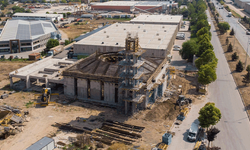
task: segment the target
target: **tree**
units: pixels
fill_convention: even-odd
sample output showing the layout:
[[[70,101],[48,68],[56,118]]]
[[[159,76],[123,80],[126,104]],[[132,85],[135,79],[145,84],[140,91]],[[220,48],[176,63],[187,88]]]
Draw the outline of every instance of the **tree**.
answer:
[[[71,15],[71,13],[69,12],[67,12],[67,16]]]
[[[207,27],[209,30],[210,28],[207,20],[201,19],[203,20],[198,20],[196,25],[196,29],[199,30],[204,27]]]
[[[226,41],[226,45],[228,45],[229,41],[227,36]]]
[[[197,46],[196,41],[192,40],[188,40],[190,41],[185,42],[182,44],[182,48],[180,52],[181,55],[183,59],[188,59],[189,62],[192,62],[193,60],[193,55],[196,55],[198,52],[198,44]]]
[[[207,20],[207,15],[204,13],[203,13],[199,15],[197,19],[200,20]]]
[[[231,37],[232,36],[236,33],[234,33],[234,30],[233,27],[230,33]]]
[[[42,0],[42,3],[46,3],[46,0]]]
[[[49,14],[49,12],[46,12],[46,14]]]
[[[226,31],[230,29],[230,25],[226,22],[221,22],[223,23],[219,23],[218,26],[219,30],[221,33],[222,34],[226,33]]]
[[[208,102],[204,107],[200,109],[199,114],[198,121],[199,119],[200,124],[199,124],[202,128],[206,128],[208,129],[211,125],[215,125],[216,124],[220,121],[221,117],[221,113],[219,109],[216,106],[215,108],[215,103]]]
[[[65,0],[61,0],[61,3],[67,3],[67,1]]]
[[[219,132],[220,132],[220,130],[214,127],[210,129],[207,131],[207,140],[209,141],[208,146],[209,148],[210,146],[210,142],[213,141],[214,141],[214,140]]]
[[[239,57],[236,52],[234,53],[233,53],[231,57],[232,57],[232,61],[234,61],[238,59]]]
[[[199,37],[200,42],[199,40],[198,42],[199,46],[199,49],[197,55],[198,57],[202,55],[205,51],[209,49],[213,50],[213,46],[210,41],[209,36],[208,34],[205,34]]]
[[[246,75],[244,77],[242,82],[246,84],[244,85],[248,85],[250,82],[250,71],[248,71]]]
[[[208,34],[209,35],[209,39],[211,42],[211,32],[207,29],[209,28],[204,27],[202,28],[201,29],[197,31],[196,36],[198,37],[198,41],[200,41],[202,37],[201,36],[205,34]]]
[[[65,40],[65,45],[71,44],[70,43],[70,41],[69,40]]]
[[[49,49],[53,48],[54,47],[59,45],[59,41],[55,39],[49,39],[49,41],[47,43],[46,48]]]
[[[198,73],[198,82],[203,85],[205,85],[209,84],[217,79],[216,72],[214,68],[208,64],[204,64],[206,65],[201,65],[199,70]]]
[[[233,52],[233,48],[231,42],[228,47],[227,52]]]
[[[214,70],[217,66],[218,60],[215,55],[213,50],[209,49],[205,51],[195,62],[196,67],[197,67],[199,70],[201,66],[206,64],[210,65]]]
[[[242,72],[243,70],[243,63],[240,61],[239,61],[236,66],[236,71],[238,72]]]
[[[247,72],[250,72],[250,65],[248,65],[246,69]]]
[[[55,14],[57,14],[57,12],[52,13]]]

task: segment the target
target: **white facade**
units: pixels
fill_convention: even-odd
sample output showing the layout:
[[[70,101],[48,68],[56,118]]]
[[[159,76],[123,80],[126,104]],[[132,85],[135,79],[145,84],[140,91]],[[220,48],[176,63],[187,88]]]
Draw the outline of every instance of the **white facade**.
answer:
[[[12,19],[16,19],[31,20],[49,20],[53,21],[57,19],[57,20],[61,20],[59,19],[63,18],[63,14],[49,14],[33,13],[15,13],[12,18]]]

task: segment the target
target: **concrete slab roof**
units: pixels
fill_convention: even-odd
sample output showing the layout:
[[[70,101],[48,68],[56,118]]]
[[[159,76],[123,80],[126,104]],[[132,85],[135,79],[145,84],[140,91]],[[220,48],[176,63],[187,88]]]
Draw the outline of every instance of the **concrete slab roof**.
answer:
[[[142,22],[149,23],[166,23],[164,24],[171,23],[180,23],[180,22],[182,19],[182,15],[140,15],[130,21],[131,22],[140,22],[144,23]]]
[[[106,46],[111,46],[124,48],[125,46],[125,42],[124,42],[127,35],[127,32],[138,33],[139,40],[140,46],[144,49],[155,49],[166,50],[177,28],[177,25],[170,25],[148,24],[144,24],[120,23],[116,23],[114,24],[87,37],[86,37],[74,44],[77,45],[85,45]]]
[[[109,2],[99,3],[95,3],[91,5],[102,6],[157,6],[168,5],[171,3],[168,1],[107,1]]]
[[[4,27],[0,36],[0,41],[7,41],[15,39],[24,40],[30,40],[35,39],[43,35],[53,32],[57,31],[57,29],[52,22],[48,21],[36,20],[8,20]]]

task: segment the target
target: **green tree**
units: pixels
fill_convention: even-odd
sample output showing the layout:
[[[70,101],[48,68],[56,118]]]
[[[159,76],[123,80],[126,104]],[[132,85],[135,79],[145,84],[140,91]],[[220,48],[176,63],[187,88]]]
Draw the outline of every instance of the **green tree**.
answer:
[[[71,13],[69,12],[67,12],[67,16],[71,15]]]
[[[238,59],[239,57],[236,52],[234,53],[233,53],[231,57],[232,57],[232,61],[234,61]]]
[[[250,82],[250,65],[248,65],[246,70],[247,72],[247,73],[244,77],[242,82],[246,84],[244,85],[248,85]]]
[[[70,41],[69,40],[65,40],[65,45],[71,44],[70,43]]]
[[[233,52],[233,48],[231,43],[230,43],[227,49],[227,52]]]
[[[42,3],[46,3],[46,0],[42,0]]]
[[[230,25],[226,22],[221,22],[223,23],[219,23],[218,26],[220,33],[222,34],[226,33],[226,31],[230,29]]]
[[[242,72],[243,70],[243,63],[240,61],[239,61],[236,66],[236,71],[238,72]]]
[[[180,53],[183,59],[188,59],[189,62],[192,62],[193,60],[193,55],[196,55],[198,51],[198,44],[197,46],[196,41],[192,40],[190,40],[188,41],[183,43],[182,46],[182,50],[181,48]]]
[[[211,125],[215,125],[216,124],[220,121],[221,117],[221,113],[219,109],[217,107],[216,108],[214,103],[209,103],[211,102],[207,103],[204,107],[200,109],[199,114],[198,121],[199,119],[200,125],[202,128],[206,128],[208,129]]]
[[[228,45],[229,41],[228,36],[226,39],[226,45]]]
[[[203,85],[205,85],[209,84],[214,81],[216,80],[217,76],[216,77],[216,72],[214,68],[208,64],[206,64],[201,66],[200,67],[200,68],[198,72],[198,82]]]
[[[46,14],[49,14],[49,12],[46,12]]]
[[[195,62],[196,67],[197,67],[199,70],[201,66],[206,64],[210,65],[213,69],[216,69],[218,61],[218,60],[215,55],[214,51],[210,49],[206,50]]]
[[[49,41],[47,43],[46,47],[48,50],[54,47],[59,45],[59,41],[55,39],[49,39]]]
[[[211,49],[213,50],[213,46],[210,42],[209,35],[207,34],[205,34],[199,37],[200,41],[198,41],[199,47],[197,55],[199,58],[206,50]]]
[[[204,27],[202,28],[201,29],[197,31],[196,36],[198,37],[198,41],[202,39],[202,37],[201,36],[205,34],[208,34],[209,36],[209,40],[211,40],[211,32],[207,29],[209,28]]]
[[[210,27],[207,20],[201,19],[203,20],[198,20],[196,26],[197,31],[204,27],[208,27],[206,28],[210,29]]]
[[[204,13],[203,13],[198,16],[198,20],[207,20],[207,15]]]
[[[52,13],[55,14],[57,14],[57,12]]]
[[[67,1],[65,0],[61,0],[61,3],[67,3]]]
[[[232,37],[235,33],[233,27],[230,33],[230,34]]]

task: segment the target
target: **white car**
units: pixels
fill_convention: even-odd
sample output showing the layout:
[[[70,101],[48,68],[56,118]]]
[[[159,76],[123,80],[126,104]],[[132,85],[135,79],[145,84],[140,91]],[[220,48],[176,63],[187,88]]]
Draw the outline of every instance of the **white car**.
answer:
[[[172,50],[176,51],[180,51],[180,48],[177,48],[177,47]]]
[[[180,46],[178,45],[174,45],[173,48],[180,48]]]

